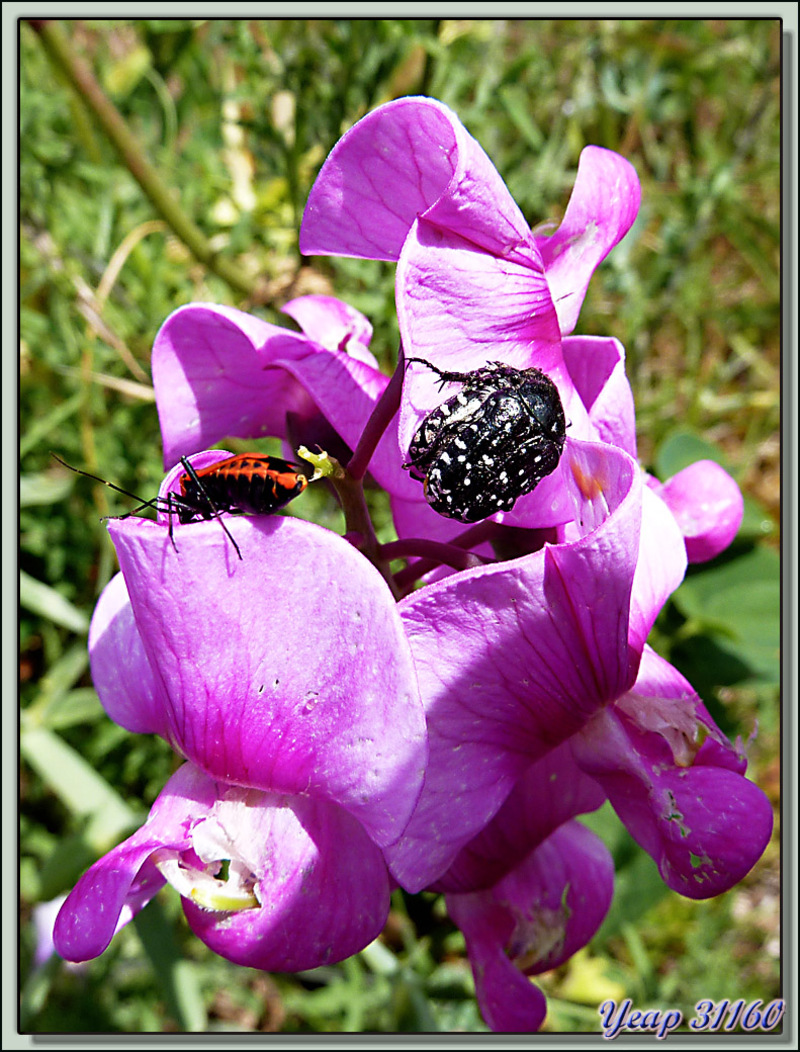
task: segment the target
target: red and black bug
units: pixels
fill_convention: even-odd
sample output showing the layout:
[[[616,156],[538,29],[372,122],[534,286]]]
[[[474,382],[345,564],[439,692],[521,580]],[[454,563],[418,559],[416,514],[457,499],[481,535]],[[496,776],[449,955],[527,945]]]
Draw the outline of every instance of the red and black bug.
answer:
[[[150,507],[166,512],[169,517],[169,534],[173,547],[177,551],[173,536],[172,515],[176,515],[180,524],[217,518],[241,560],[241,551],[221,517],[223,513],[238,515],[244,514],[267,515],[278,511],[305,490],[313,473],[312,468],[261,453],[245,453],[227,457],[199,469],[194,468],[186,456],[179,460],[184,470],[177,481],[180,492],[145,500],[102,478],[72,467],[54,454],[55,458],[71,470],[100,482],[140,502],[136,508],[118,518],[126,518]]]

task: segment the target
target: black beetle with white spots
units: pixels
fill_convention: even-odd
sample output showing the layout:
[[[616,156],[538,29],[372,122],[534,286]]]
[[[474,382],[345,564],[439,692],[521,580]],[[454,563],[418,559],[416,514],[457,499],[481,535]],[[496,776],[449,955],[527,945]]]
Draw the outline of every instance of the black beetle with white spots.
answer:
[[[556,386],[540,369],[518,369],[496,362],[471,372],[441,371],[424,359],[410,358],[406,362],[420,361],[438,374],[441,385],[458,382],[463,388],[426,416],[412,439],[405,467],[413,478],[423,482],[426,500],[437,513],[467,523],[477,522],[497,512],[510,510],[520,497],[533,491],[542,479],[553,472],[559,463],[566,436],[564,412]]]

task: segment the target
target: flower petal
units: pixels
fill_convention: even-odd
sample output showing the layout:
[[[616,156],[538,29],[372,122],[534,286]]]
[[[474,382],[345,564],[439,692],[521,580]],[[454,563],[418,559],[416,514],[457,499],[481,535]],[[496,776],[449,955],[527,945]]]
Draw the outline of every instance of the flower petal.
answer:
[[[658,615],[668,598],[683,580],[686,569],[686,555],[682,537],[674,516],[645,484],[642,497],[642,517],[639,554],[632,590],[629,638],[632,646],[640,652]]]
[[[772,829],[772,809],[763,792],[741,774],[741,759],[724,740],[685,679],[648,648],[643,655],[639,678],[628,696],[601,712],[573,739],[572,746],[579,765],[602,785],[617,813],[635,840],[653,857],[666,884],[680,894],[697,899],[713,897],[732,887],[749,871],[764,851]]]
[[[460,852],[447,872],[436,881],[435,890],[450,892],[461,892],[478,890],[496,883],[519,863],[520,859],[536,848],[564,823],[578,814],[598,809],[606,799],[605,794],[596,781],[585,774],[575,763],[569,743],[565,742],[548,753],[524,772],[494,817]]]
[[[101,594],[92,617],[88,642],[92,678],[103,707],[111,719],[133,733],[154,733],[165,736],[167,728],[160,682],[151,667],[138,630],[123,575],[119,572],[112,579]]]
[[[248,794],[240,813],[235,842],[247,845],[249,865],[259,878],[255,885],[261,907],[228,913],[209,911],[184,898],[184,910],[192,930],[215,952],[237,964],[269,971],[299,971],[334,963],[359,951],[380,934],[389,913],[389,875],[380,851],[355,819],[334,804],[306,796],[280,797],[272,793]],[[232,825],[229,817],[223,815],[227,830]]]
[[[539,367],[556,383],[569,414],[572,383],[563,363],[558,327],[541,261],[535,251],[520,245],[513,259],[494,255],[460,235],[436,227],[424,220],[414,223],[398,265],[396,284],[398,318],[405,355],[425,359],[441,370],[471,372],[497,360],[517,368]],[[412,362],[407,372],[400,430],[401,447],[406,450],[422,417],[444,400],[436,371]]]
[[[231,436],[252,437],[285,435],[287,413],[307,411],[308,396],[284,370],[268,368],[275,360],[302,357],[318,349],[306,337],[267,323],[234,308],[192,303],[172,313],[158,332],[153,347],[152,372],[164,448],[164,464],[169,469],[183,455],[193,454]]]
[[[298,323],[306,336],[327,350],[342,350],[378,369],[378,362],[368,349],[373,332],[371,323],[361,312],[334,297],[322,295],[304,295],[288,302],[280,309]]]
[[[319,795],[337,802],[356,816],[380,845],[394,840],[402,830],[418,795],[426,759],[424,719],[409,648],[391,592],[377,570],[341,537],[295,517],[225,517],[225,524],[240,548],[241,561],[216,520],[174,526],[175,551],[163,525],[146,520],[117,520],[110,525],[146,654],[160,681],[170,743],[215,779],[273,791]]]
[[[190,847],[186,821],[194,808],[210,806],[214,798],[214,784],[190,765],[184,765],[170,779],[156,800],[144,825],[130,837],[96,862],[79,880],[65,901],[55,924],[54,939],[57,952],[67,960],[82,961],[96,957],[106,949],[114,935],[163,887],[165,880],[151,857],[155,852],[165,848],[180,852]]]
[[[698,563],[708,561],[727,548],[738,532],[743,516],[743,497],[734,479],[715,461],[701,459],[679,472],[662,485],[653,487],[672,512],[683,535],[689,562]]]
[[[411,97],[391,101],[368,114],[340,139],[325,162],[309,196],[300,231],[300,249],[303,254],[332,254],[397,261],[409,230],[416,217],[427,213],[431,222],[444,229],[463,234],[490,251],[504,252],[530,236],[528,225],[488,157],[449,108],[431,98]]]
[[[613,337],[582,336],[565,338],[562,342],[563,356],[571,379],[588,413],[590,422],[598,439],[620,447],[635,458],[637,454],[635,423],[635,409],[632,391],[625,372],[625,354],[622,344]]]
[[[449,914],[464,933],[476,983],[476,994],[485,1021],[494,1031],[511,1032],[538,1028],[544,1020],[544,998],[535,986],[521,984],[518,977],[556,968],[590,940],[607,913],[613,893],[614,863],[602,842],[577,821],[564,823],[492,888],[485,891],[445,895]]]
[[[165,884],[162,872],[177,872],[183,885],[183,907],[193,931],[213,950],[236,963],[274,971],[312,968],[351,956],[375,938],[385,923],[389,906],[389,880],[382,854],[356,820],[334,804],[304,796],[290,797],[219,784],[188,763],[171,777],[140,830],[92,866],[79,881],[62,907],[55,927],[56,948],[67,960],[87,960],[102,953],[115,933]],[[200,908],[193,899],[195,887],[203,880],[225,887],[225,880],[214,881],[213,874],[227,863],[230,873],[241,874],[254,887],[253,906],[235,909]]]
[[[618,154],[598,146],[587,146],[581,151],[576,179],[568,206],[561,224],[551,237],[537,236],[536,242],[543,256],[549,285],[563,336],[574,330],[589,282],[595,269],[632,226],[638,212],[641,194],[639,180],[631,164]]]
[[[639,657],[628,647],[628,615],[631,585],[637,556],[642,486],[640,472],[630,457],[612,447],[570,442],[566,455],[569,483],[583,537],[569,544],[553,545],[513,561],[466,571],[420,589],[399,604],[414,655],[427,717],[431,758],[420,802],[401,841],[386,852],[395,878],[410,891],[430,884],[449,866],[459,849],[491,819],[525,767],[575,732],[598,708],[627,690],[634,681]]]

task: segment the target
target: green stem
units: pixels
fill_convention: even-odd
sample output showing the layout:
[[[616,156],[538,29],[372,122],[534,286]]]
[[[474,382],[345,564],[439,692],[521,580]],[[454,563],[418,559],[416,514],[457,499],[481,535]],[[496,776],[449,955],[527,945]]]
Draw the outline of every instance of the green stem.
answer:
[[[121,115],[105,94],[86,63],[73,53],[70,42],[60,25],[52,20],[32,19],[28,23],[38,35],[49,58],[63,74],[74,91],[84,102],[158,213],[197,259],[237,291],[249,297],[257,298],[257,282],[229,260],[218,255],[202,232],[184,212],[170,188],[161,178],[156,169],[148,160]]]
[[[362,481],[351,476],[345,469],[340,476],[331,478],[340,500],[344,514],[347,535],[355,541],[355,545],[370,562],[377,568],[388,584],[395,598],[399,598],[400,594],[395,585],[389,566],[389,561],[383,556],[380,545],[376,537],[365,499]]]
[[[335,459],[322,450],[319,454],[313,454],[304,446],[299,446],[296,453],[315,467],[313,481],[319,478],[326,478],[334,487],[345,517],[346,539],[357,548],[378,570],[385,579],[395,598],[401,597],[390,571],[389,561],[384,555],[376,536],[364,495],[362,479],[354,476]]]

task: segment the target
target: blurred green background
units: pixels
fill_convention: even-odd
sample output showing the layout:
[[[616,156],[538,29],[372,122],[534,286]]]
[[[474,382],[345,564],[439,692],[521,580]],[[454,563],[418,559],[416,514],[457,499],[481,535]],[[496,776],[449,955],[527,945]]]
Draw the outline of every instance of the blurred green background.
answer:
[[[21,1028],[25,1032],[482,1030],[462,941],[435,895],[397,896],[382,940],[348,962],[301,976],[266,975],[221,961],[187,932],[176,894],[167,889],[96,961],[75,970],[55,959],[35,965],[34,907],[65,893],[88,864],[137,826],[176,764],[166,743],[130,735],[103,715],[87,671],[86,630],[96,596],[115,570],[115,556],[99,517],[128,509],[131,502],[60,467],[50,453],[146,497],[155,493],[162,474],[160,440],[148,368],[153,336],[170,311],[194,299],[231,304],[292,328],[278,310],[289,298],[309,292],[333,293],[361,309],[375,325],[372,348],[389,371],[397,345],[392,264],[299,257],[296,237],[307,193],[325,156],[341,134],[374,105],[404,94],[428,94],[450,105],[492,158],[532,226],[563,215],[582,146],[592,143],[622,152],[637,168],[643,191],[638,223],[593,278],[577,332],[617,336],[625,346],[636,399],[640,459],[662,479],[701,456],[717,458],[735,477],[746,495],[745,522],[730,551],[690,573],[656,625],[652,642],[692,680],[725,733],[749,741],[750,774],[776,804],[776,833],[763,859],[739,886],[712,902],[691,902],[665,891],[651,863],[605,811],[592,818],[614,853],[618,874],[616,898],[606,923],[587,949],[541,981],[549,1000],[548,1030],[597,1031],[597,1003],[630,996],[636,1007],[690,1008],[701,998],[768,1001],[780,995],[778,842],[779,736],[780,23],[776,20],[433,21],[330,20],[61,21],[65,54],[84,61],[204,244],[226,261],[219,274],[200,263],[170,225],[170,210],[149,199],[31,26],[20,22],[20,661],[22,746],[20,766]],[[297,513],[335,522],[335,512],[308,493]]]

